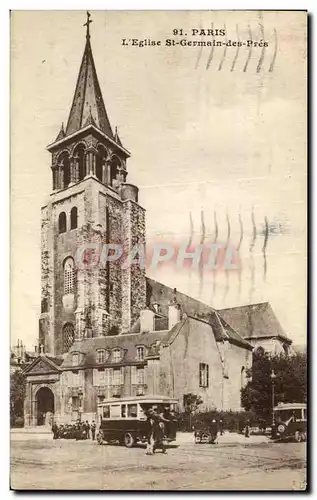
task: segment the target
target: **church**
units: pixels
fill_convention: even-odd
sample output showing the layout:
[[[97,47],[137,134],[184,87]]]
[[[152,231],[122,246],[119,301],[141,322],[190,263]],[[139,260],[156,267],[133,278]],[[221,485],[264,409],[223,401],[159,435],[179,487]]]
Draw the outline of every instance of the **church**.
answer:
[[[53,415],[57,423],[70,422],[78,418],[91,420],[96,418],[97,404],[107,398],[153,394],[164,394],[178,399],[180,411],[184,406],[184,396],[189,393],[200,395],[203,401],[202,409],[240,410],[240,391],[244,384],[246,370],[251,364],[254,345],[249,338],[250,330],[244,332],[244,319],[250,312],[217,311],[211,307],[147,277],[146,270],[139,266],[122,267],[116,262],[107,261],[105,266],[77,266],[76,255],[79,248],[88,248],[92,243],[101,247],[109,242],[120,243],[127,253],[138,243],[145,244],[145,210],[139,203],[137,186],[127,182],[127,161],[130,155],[109,122],[93,58],[90,35],[90,21],[88,13],[85,46],[73,99],[66,126],[62,126],[54,142],[47,147],[51,155],[52,191],[41,213],[41,313],[39,321],[39,351],[33,361],[24,370],[26,378],[25,426],[43,425],[47,420],[47,415]],[[283,342],[288,345],[292,342],[284,335]]]

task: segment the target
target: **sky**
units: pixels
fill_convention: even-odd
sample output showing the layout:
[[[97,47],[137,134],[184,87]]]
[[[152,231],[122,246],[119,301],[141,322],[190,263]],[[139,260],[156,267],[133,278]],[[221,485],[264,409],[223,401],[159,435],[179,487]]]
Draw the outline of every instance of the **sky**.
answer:
[[[166,265],[147,273],[153,278],[220,309],[269,300],[286,334],[297,344],[306,342],[306,205],[307,162],[306,127],[306,18],[304,12],[239,12],[235,11],[195,12],[140,12],[92,11],[91,41],[98,77],[112,128],[117,126],[122,143],[132,153],[128,163],[128,180],[140,188],[139,202],[146,210],[147,244],[163,241],[177,246],[190,240],[198,245],[203,231],[207,242],[226,242],[237,246],[242,236],[240,247],[241,271],[205,272],[202,278],[197,270]],[[85,11],[14,11],[11,16],[11,287],[12,301],[11,344],[20,338],[30,348],[36,343],[40,310],[40,209],[51,192],[50,155],[45,147],[56,138],[62,122],[67,122],[85,42]],[[242,46],[237,54],[237,47],[201,47],[164,46],[165,39],[212,40],[211,36],[192,36],[191,29],[207,29],[213,27],[226,29],[226,41],[248,40],[268,42],[268,48]],[[164,45],[147,47],[122,46],[122,38],[162,40]],[[184,36],[173,36],[174,29],[183,29]],[[264,261],[263,246],[266,254],[266,271]]]

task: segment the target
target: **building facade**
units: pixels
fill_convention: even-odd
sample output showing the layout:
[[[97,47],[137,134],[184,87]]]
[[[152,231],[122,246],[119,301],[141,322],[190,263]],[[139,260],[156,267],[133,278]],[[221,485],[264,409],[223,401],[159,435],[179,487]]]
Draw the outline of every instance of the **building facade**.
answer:
[[[110,125],[99,84],[92,53],[88,22],[85,47],[72,104],[66,127],[62,126],[56,140],[48,146],[52,161],[52,192],[47,203],[42,209],[41,238],[41,314],[39,322],[39,354],[24,370],[27,383],[25,406],[25,425],[40,425],[48,422],[48,416],[53,416],[57,422],[69,422],[77,418],[96,419],[97,403],[108,397],[116,398],[129,395],[164,394],[179,399],[179,410],[183,409],[185,394],[192,393],[202,396],[204,409],[240,410],[240,391],[245,383],[245,373],[252,361],[252,343],[224,317],[211,307],[147,277],[141,266],[122,266],[119,261],[109,260],[103,265],[101,261],[102,252],[112,250],[107,245],[116,245],[123,249],[123,255],[128,254],[136,244],[145,242],[145,211],[138,201],[138,188],[127,182],[127,160],[130,154]]]

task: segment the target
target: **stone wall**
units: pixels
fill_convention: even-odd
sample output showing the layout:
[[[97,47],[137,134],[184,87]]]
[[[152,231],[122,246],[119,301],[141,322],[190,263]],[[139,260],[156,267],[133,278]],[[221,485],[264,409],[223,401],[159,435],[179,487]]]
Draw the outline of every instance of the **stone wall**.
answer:
[[[140,314],[140,310],[144,309],[146,305],[146,285],[145,266],[136,263],[129,266],[122,270],[122,331],[127,332],[138,318]],[[125,260],[130,255],[133,248],[137,245],[141,245],[145,251],[145,210],[132,200],[128,200],[123,203],[123,242],[124,254]],[[138,260],[142,256],[136,255],[134,259]]]

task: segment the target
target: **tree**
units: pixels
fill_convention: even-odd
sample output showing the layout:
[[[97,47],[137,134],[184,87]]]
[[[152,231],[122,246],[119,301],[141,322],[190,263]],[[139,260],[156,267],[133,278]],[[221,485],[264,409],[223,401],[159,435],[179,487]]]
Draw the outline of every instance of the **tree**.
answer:
[[[13,426],[18,419],[22,420],[24,415],[24,401],[25,397],[26,385],[25,378],[21,371],[16,370],[10,377],[10,421]]]
[[[306,402],[307,398],[307,353],[298,353],[292,356],[283,355],[269,356],[267,353],[261,352],[253,354],[253,362],[252,369],[247,371],[247,376],[249,380],[247,384],[241,391],[241,403],[243,408],[247,410],[252,410],[258,418],[270,422],[272,413],[272,386],[271,373],[273,369],[276,376],[274,383],[274,404],[281,402]]]
[[[192,416],[199,408],[199,407],[203,402],[202,398],[198,395],[191,393],[186,393],[188,394],[184,394],[183,401],[184,399],[184,409],[185,413],[187,416],[189,424],[189,430],[193,429],[192,428]]]
[[[203,402],[202,398],[198,395],[196,395],[192,393],[186,393],[188,394],[184,394],[184,408],[185,412],[191,414],[195,413]]]

